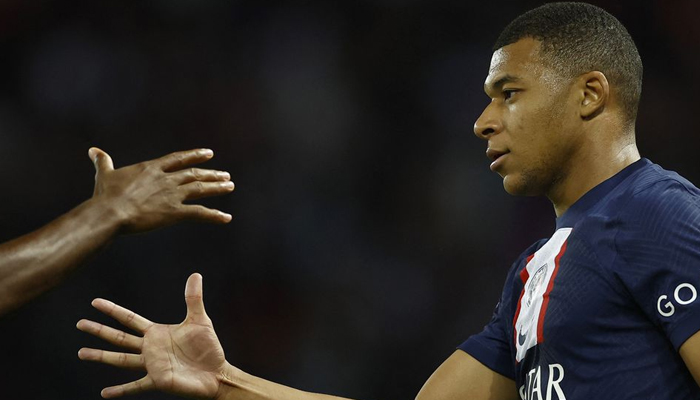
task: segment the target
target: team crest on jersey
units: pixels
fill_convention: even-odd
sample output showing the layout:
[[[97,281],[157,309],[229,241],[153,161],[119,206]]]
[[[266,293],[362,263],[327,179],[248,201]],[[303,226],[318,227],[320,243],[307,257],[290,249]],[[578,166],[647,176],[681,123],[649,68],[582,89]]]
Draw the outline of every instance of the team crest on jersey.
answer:
[[[548,265],[546,262],[543,266],[539,267],[535,273],[532,277],[527,283],[526,296],[526,304],[529,308],[531,305],[536,292],[538,292],[544,282],[545,276],[548,270]]]
[[[566,248],[566,241],[571,232],[571,228],[563,228],[556,231],[549,241],[533,255],[528,258],[526,267],[521,271],[520,276],[523,283],[523,288],[519,299],[516,313],[514,319],[514,339],[516,346],[516,361],[519,362],[523,360],[528,350],[544,340],[543,326],[550,293],[553,288],[561,257],[564,253]]]

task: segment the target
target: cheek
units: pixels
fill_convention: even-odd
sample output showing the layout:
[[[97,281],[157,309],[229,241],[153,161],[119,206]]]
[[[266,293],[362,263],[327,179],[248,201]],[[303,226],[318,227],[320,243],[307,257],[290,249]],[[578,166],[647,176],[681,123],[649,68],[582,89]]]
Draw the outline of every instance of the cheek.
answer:
[[[529,188],[528,193],[531,189],[536,192],[541,183],[550,179],[556,167],[561,161],[562,152],[561,143],[560,120],[553,118],[552,114],[541,108],[528,117],[517,122],[514,126],[518,133],[513,150],[515,154],[519,171],[517,180]]]
[[[542,130],[545,129],[554,122],[552,116],[552,111],[548,104],[542,104],[542,102],[524,98],[519,102],[511,107],[506,117],[510,122],[507,128],[513,136],[523,140],[529,140],[537,136],[541,135]]]
[[[566,136],[564,131],[563,120],[560,108],[549,104],[534,109],[528,118],[522,121],[521,128],[524,133],[522,143],[528,151],[536,153],[537,158],[551,158],[560,152]]]
[[[529,158],[539,158],[538,155],[548,152],[551,128],[551,122],[547,116],[536,112],[532,112],[527,115],[513,122],[512,127],[513,151]]]

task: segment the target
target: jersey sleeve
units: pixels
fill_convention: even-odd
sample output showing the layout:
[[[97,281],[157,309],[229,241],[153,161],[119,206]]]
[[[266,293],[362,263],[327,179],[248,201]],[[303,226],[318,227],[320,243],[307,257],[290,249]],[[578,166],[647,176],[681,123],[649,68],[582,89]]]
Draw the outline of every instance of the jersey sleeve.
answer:
[[[502,310],[502,301],[497,304],[490,321],[481,333],[471,336],[457,348],[466,352],[488,368],[498,373],[511,379],[515,379],[515,375],[508,337],[503,327],[504,322],[504,316]]]
[[[691,185],[672,180],[657,183],[635,196],[626,209],[614,241],[617,254],[615,273],[647,317],[664,332],[677,351],[690,336],[700,330],[700,300],[697,293],[700,288],[700,193]]]
[[[512,332],[512,326],[515,308],[522,286],[519,279],[516,279],[518,271],[526,265],[526,259],[548,240],[542,239],[531,246],[524,252],[520,256],[512,266],[505,283],[500,300],[496,306],[490,322],[484,327],[483,331],[470,337],[457,348],[469,354],[490,369],[515,381],[514,357],[511,350]]]

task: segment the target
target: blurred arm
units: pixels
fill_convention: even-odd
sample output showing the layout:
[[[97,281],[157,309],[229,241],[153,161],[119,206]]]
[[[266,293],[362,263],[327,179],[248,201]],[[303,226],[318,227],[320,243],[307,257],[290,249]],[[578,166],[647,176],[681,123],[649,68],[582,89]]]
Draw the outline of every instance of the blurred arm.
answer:
[[[205,310],[203,299],[202,278],[200,274],[192,274],[188,280],[185,289],[185,299],[188,314],[181,324],[169,325],[154,323],[130,310],[103,299],[95,299],[91,305],[137,333],[133,335],[90,320],[80,320],[76,326],[80,330],[96,336],[112,344],[129,350],[129,352],[118,352],[89,348],[81,348],[77,354],[81,360],[103,363],[121,368],[144,371],[146,375],[138,380],[102,389],[103,398],[114,398],[157,390],[188,398],[230,400],[337,400],[344,398],[306,392],[259,378],[244,372],[228,363],[211,321]],[[514,382],[490,370],[462,351],[457,351],[443,363],[428,381],[418,395],[417,400],[509,400],[518,398]]]
[[[487,368],[465,352],[458,350],[453,353],[432,375],[418,394],[415,400],[514,400],[518,399],[515,382]],[[243,372],[228,364],[222,379],[223,384],[216,398],[218,400],[329,400],[341,398],[331,396],[315,394],[301,391],[258,378]]]
[[[16,308],[57,284],[83,261],[109,242],[118,233],[141,232],[172,224],[187,219],[219,223],[225,223],[231,220],[230,215],[198,205],[183,204],[183,201],[227,193],[234,189],[228,173],[187,167],[210,159],[213,154],[210,150],[194,150],[170,154],[164,157],[114,170],[111,158],[102,150],[91,148],[89,154],[96,167],[95,188],[93,197],[57,219],[35,231],[6,243],[0,245],[0,316]]]
[[[299,390],[286,386],[262,379],[246,373],[228,364],[226,373],[222,375],[220,379],[222,383],[215,398],[217,400],[349,400],[349,399],[329,395],[307,392]]]

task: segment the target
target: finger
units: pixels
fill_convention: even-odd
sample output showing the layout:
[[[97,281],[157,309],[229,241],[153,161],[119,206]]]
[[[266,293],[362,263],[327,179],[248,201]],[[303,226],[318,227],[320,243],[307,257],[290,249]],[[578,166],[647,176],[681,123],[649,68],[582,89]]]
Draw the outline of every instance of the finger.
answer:
[[[185,299],[187,306],[187,319],[197,323],[203,323],[208,321],[203,301],[203,292],[202,275],[195,273],[188,278],[185,289]]]
[[[114,170],[113,162],[111,158],[107,153],[100,149],[96,147],[91,147],[88,152],[89,157],[93,161],[97,173],[106,172]]]
[[[230,175],[228,172],[205,169],[193,168],[188,169],[171,173],[172,178],[179,184],[185,184],[196,181],[210,182],[225,181],[230,181]]]
[[[170,172],[182,169],[190,165],[201,163],[213,158],[213,151],[209,149],[193,149],[195,150],[190,150],[172,153],[155,160],[153,162],[165,172]]]
[[[178,187],[178,189],[182,194],[184,200],[191,200],[225,194],[232,192],[235,187],[234,183],[230,181],[218,182],[205,182],[195,181]]]
[[[87,348],[81,348],[78,353],[79,358],[84,361],[88,361],[97,362],[122,368],[135,369],[144,369],[144,362],[142,354],[133,354],[127,353],[106,351],[97,349]]]
[[[98,337],[112,344],[129,349],[129,350],[140,351],[142,347],[143,339],[116,329],[88,320],[83,319],[78,322],[76,326],[80,330]]]
[[[139,380],[120,385],[105,388],[101,392],[101,396],[104,398],[114,398],[128,395],[132,395],[154,390],[155,386],[153,380],[148,376],[140,379]]]
[[[145,332],[153,323],[147,319],[110,301],[102,299],[96,299],[92,301],[92,306],[115,319],[125,326],[141,333]]]
[[[210,209],[200,205],[182,205],[179,210],[181,218],[196,221],[222,224],[230,222],[232,218],[231,214],[225,213],[218,210]]]

